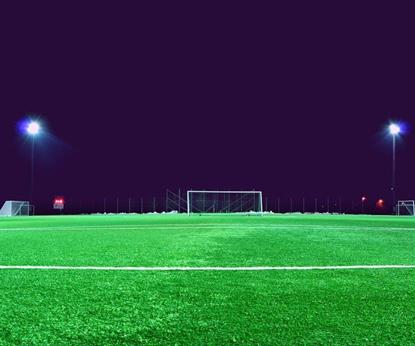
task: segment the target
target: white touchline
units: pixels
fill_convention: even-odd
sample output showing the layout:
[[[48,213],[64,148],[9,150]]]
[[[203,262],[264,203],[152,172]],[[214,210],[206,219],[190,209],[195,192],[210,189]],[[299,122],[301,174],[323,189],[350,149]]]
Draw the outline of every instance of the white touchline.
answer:
[[[267,266],[245,267],[110,267],[88,266],[35,266],[13,265],[0,265],[0,270],[55,270],[104,271],[292,271],[327,270],[345,270],[368,269],[409,269],[407,268],[415,269],[415,265],[357,265],[335,266]]]
[[[247,230],[258,230],[262,229],[281,230],[298,230],[298,227],[306,228],[310,230],[317,230],[321,231],[321,225],[315,225],[303,224],[299,225],[283,224],[259,224],[251,225],[235,223],[231,224],[227,223],[228,224],[178,224],[174,225],[168,224],[157,226],[145,224],[139,225],[106,225],[85,226],[81,225],[73,226],[22,227],[10,228],[0,228],[0,231],[77,231],[84,230],[89,231],[100,230],[104,231],[113,230],[145,230],[149,229],[154,230],[185,230],[189,229],[200,228],[210,230],[222,229],[224,230],[228,229],[243,228]],[[351,226],[332,225],[325,227],[327,231],[337,230],[358,231],[415,231],[415,228],[407,227],[394,227],[372,226]]]

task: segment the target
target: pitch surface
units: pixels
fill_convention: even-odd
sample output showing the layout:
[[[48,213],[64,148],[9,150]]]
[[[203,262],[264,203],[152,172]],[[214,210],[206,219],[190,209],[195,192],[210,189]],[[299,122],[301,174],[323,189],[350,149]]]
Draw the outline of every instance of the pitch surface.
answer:
[[[167,344],[364,344],[411,344],[415,339],[415,268],[312,271],[193,271],[179,272],[149,271],[144,272],[110,271],[60,271],[0,269],[0,344]],[[0,266],[188,267],[331,266],[377,265],[415,265],[415,220],[411,218],[330,216],[239,216],[126,215],[116,216],[43,217],[0,219]]]

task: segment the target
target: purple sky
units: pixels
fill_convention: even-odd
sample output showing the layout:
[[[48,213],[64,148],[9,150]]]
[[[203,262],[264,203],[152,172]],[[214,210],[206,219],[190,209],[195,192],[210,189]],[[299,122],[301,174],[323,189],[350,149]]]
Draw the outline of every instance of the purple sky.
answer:
[[[28,199],[30,171],[30,144],[17,132],[17,123],[28,114],[37,114],[51,133],[39,139],[36,152],[36,197],[41,204],[60,194],[76,200],[162,195],[166,189],[262,189],[271,199],[290,196],[359,198],[363,193],[373,199],[382,197],[388,200],[391,177],[391,141],[383,132],[391,118],[407,122],[407,133],[398,144],[398,198],[415,198],[413,154],[415,148],[414,117],[414,35],[412,10],[391,3],[386,8],[374,1],[370,3],[300,2],[282,6],[235,2],[199,5],[168,2],[142,6],[133,1],[108,6],[98,2],[94,5],[49,2],[34,3],[1,9],[0,142],[2,155],[0,199]]]

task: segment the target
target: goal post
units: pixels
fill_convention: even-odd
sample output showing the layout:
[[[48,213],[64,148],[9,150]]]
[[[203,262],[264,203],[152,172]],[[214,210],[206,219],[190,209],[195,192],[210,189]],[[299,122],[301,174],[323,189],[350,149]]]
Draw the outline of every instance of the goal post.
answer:
[[[213,191],[189,190],[187,193],[187,211],[188,215],[195,213],[199,214],[218,213],[236,213],[245,214],[250,213],[259,214],[263,214],[263,208],[262,191]]]
[[[6,201],[0,210],[0,216],[26,216],[33,215],[34,213],[34,207],[27,201]]]
[[[413,216],[415,216],[415,200],[402,200],[397,202],[397,206],[396,211],[398,216],[408,215]]]

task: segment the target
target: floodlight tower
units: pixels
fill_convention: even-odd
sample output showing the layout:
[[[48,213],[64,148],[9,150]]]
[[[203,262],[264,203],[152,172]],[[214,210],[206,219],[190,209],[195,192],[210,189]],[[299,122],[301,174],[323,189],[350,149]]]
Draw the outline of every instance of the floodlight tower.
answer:
[[[32,138],[31,159],[31,201],[30,201],[33,205],[34,189],[34,171],[35,151],[35,140],[41,131],[41,127],[39,123],[36,121],[30,121],[27,125],[26,129],[26,133]]]
[[[399,125],[395,123],[391,123],[389,126],[389,132],[392,137],[392,184],[391,188],[392,196],[393,214],[396,210],[396,137],[401,133],[401,129]]]

